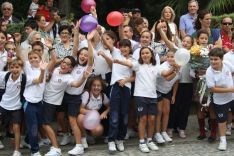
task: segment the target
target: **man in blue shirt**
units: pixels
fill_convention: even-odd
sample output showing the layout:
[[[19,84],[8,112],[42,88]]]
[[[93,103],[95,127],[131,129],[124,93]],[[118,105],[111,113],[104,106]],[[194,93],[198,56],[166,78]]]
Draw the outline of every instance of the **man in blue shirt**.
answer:
[[[181,37],[183,38],[187,35],[192,35],[195,31],[194,27],[194,23],[196,19],[197,15],[197,12],[199,8],[197,0],[190,0],[188,3],[188,13],[180,17],[179,29],[180,31]]]

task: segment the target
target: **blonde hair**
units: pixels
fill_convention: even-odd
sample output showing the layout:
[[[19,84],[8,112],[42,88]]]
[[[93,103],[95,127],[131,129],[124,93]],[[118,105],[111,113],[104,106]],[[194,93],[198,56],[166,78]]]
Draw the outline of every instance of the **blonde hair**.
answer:
[[[174,22],[175,18],[175,13],[173,9],[169,6],[165,6],[162,11],[161,14],[161,19],[167,20],[164,18],[164,14],[167,8],[168,9],[169,9],[171,13],[171,18],[169,22]]]
[[[39,56],[40,59],[42,59],[42,54],[40,52],[36,51],[31,51],[28,53],[28,57],[31,55],[35,54]]]
[[[11,63],[10,62],[9,66],[14,66],[18,65],[22,67],[23,69],[24,64],[23,60],[18,57],[14,59],[13,59]]]

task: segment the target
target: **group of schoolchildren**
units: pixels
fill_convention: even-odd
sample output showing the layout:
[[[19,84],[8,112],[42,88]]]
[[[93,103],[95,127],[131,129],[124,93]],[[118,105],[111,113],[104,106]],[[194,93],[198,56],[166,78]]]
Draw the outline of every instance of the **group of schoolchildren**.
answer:
[[[233,51],[234,47],[234,40],[232,36],[232,51],[225,53],[221,48],[209,45],[210,32],[203,29],[197,31],[194,38],[186,34],[181,41],[176,35],[176,26],[173,22],[169,23],[162,19],[155,23],[153,33],[145,28],[142,17],[127,22],[132,23],[136,32],[132,40],[133,31],[130,24],[119,26],[119,34],[120,40],[118,40],[114,32],[106,30],[101,26],[85,35],[79,34],[79,20],[73,30],[74,44],[71,55],[60,57],[61,50],[43,40],[42,44],[36,43],[48,52],[48,61],[43,60],[43,52],[33,48],[27,55],[27,60],[23,57],[19,47],[11,48],[6,33],[1,30],[0,35],[0,82],[0,93],[1,97],[0,108],[0,114],[1,120],[8,131],[13,131],[15,148],[13,156],[21,156],[20,149],[21,139],[25,140],[30,146],[30,155],[35,156],[41,156],[39,142],[44,141],[52,145],[50,149],[44,156],[58,156],[62,155],[57,138],[57,135],[52,125],[56,112],[65,112],[66,116],[59,120],[58,124],[64,129],[64,122],[68,122],[71,130],[70,134],[63,134],[63,140],[60,145],[65,145],[72,136],[75,140],[75,146],[67,153],[71,155],[83,154],[88,147],[87,136],[97,137],[106,134],[108,141],[108,149],[110,153],[121,152],[125,150],[124,141],[127,134],[130,111],[134,108],[137,117],[132,122],[137,124],[139,143],[138,147],[141,152],[146,153],[159,150],[156,143],[160,144],[172,141],[173,128],[178,131],[181,138],[186,138],[185,130],[187,123],[190,108],[189,104],[181,108],[180,112],[174,112],[174,106],[176,102],[185,103],[192,100],[192,94],[193,85],[188,77],[194,76],[194,80],[204,76],[210,93],[209,119],[211,128],[210,142],[216,140],[216,130],[218,126],[220,141],[218,150],[226,150],[227,146],[226,137],[227,122],[230,111],[234,113],[234,85],[233,81],[234,65]],[[174,59],[176,50],[183,48],[190,50],[194,43],[209,50],[210,67],[206,70],[200,71],[191,70],[189,62],[181,67]],[[100,114],[101,124],[90,130],[86,129],[84,122],[86,115],[93,110],[97,110]],[[199,140],[206,138],[204,110],[198,105]],[[62,27],[58,32],[61,39],[72,35],[67,27]],[[9,52],[14,53],[14,57],[9,57]],[[0,149],[5,147],[0,140]],[[65,44],[59,44],[69,51]],[[170,11],[170,6],[163,11]],[[22,138],[23,133],[27,139]],[[79,43],[76,48],[75,42]],[[129,19],[125,18],[124,23]],[[134,102],[134,107],[130,103]],[[198,2],[190,1],[195,4]]]

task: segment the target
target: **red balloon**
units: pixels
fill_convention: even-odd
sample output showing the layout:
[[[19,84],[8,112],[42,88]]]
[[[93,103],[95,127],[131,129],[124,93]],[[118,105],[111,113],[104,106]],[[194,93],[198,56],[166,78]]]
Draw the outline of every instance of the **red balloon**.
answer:
[[[106,18],[108,24],[111,26],[118,26],[122,24],[124,20],[124,18],[122,14],[120,12],[116,11],[114,11],[110,12],[107,16],[107,20]]]
[[[94,0],[82,0],[81,5],[81,9],[86,13],[90,13],[90,10],[92,6],[95,6],[96,8],[96,4]]]

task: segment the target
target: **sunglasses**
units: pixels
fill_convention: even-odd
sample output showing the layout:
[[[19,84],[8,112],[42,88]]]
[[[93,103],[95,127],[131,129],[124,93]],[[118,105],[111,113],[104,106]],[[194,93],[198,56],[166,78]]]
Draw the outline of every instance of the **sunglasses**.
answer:
[[[224,22],[223,21],[222,25],[232,25],[234,23]]]

